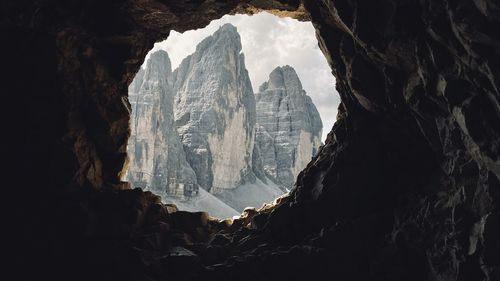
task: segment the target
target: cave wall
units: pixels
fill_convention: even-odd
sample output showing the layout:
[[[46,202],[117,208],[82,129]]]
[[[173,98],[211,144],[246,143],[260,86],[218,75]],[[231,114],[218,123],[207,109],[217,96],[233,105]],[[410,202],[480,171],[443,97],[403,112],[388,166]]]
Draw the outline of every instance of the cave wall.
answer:
[[[301,218],[295,228],[301,231],[308,225],[313,229],[329,229],[333,259],[350,263],[336,269],[339,276],[357,276],[352,280],[467,280],[495,280],[499,278],[498,243],[494,237],[498,235],[499,211],[499,134],[500,130],[498,33],[494,27],[499,21],[499,5],[486,1],[304,1],[317,30],[320,46],[332,66],[342,100],[342,111],[322,151],[297,180],[297,187],[293,194],[295,203],[291,208]],[[345,246],[347,236],[349,241],[371,241],[365,244]],[[373,272],[357,271],[354,265],[374,268]],[[283,231],[283,221],[276,220],[274,231]]]
[[[147,53],[155,42],[166,39],[170,30],[183,31],[204,27],[212,20],[229,13],[253,13],[263,9],[293,16],[297,18],[304,17],[304,11],[300,11],[298,3],[288,4],[284,1],[249,1],[242,5],[239,1],[119,1],[95,1],[9,1],[3,5],[2,28],[9,40],[5,47],[6,60],[8,92],[20,93],[12,96],[13,103],[33,107],[25,109],[34,115],[27,117],[17,112],[18,118],[27,118],[18,124],[26,123],[20,138],[28,140],[23,145],[37,151],[45,150],[49,155],[64,155],[70,164],[65,166],[64,173],[57,167],[58,172],[57,178],[65,178],[65,185],[76,187],[85,186],[95,188],[127,188],[127,184],[119,182],[126,156],[126,144],[129,133],[130,104],[127,99],[127,88]],[[46,170],[52,168],[33,162],[24,164],[24,170],[45,170],[38,175],[53,175]],[[39,157],[42,163],[53,157]],[[36,135],[51,139],[46,142]],[[37,134],[32,130],[46,130]]]
[[[129,237],[132,226],[136,226],[142,212],[158,203],[157,198],[131,189],[128,183],[120,181],[120,175],[126,165],[126,144],[129,133],[130,106],[127,97],[127,88],[154,43],[166,39],[170,30],[183,31],[203,27],[226,14],[239,12],[251,14],[263,9],[282,15],[304,18],[306,13],[298,7],[298,1],[200,1],[184,0],[180,1],[120,0],[105,1],[15,0],[3,2],[0,6],[0,28],[5,39],[1,45],[4,73],[2,77],[5,107],[1,110],[5,126],[5,135],[2,153],[6,166],[4,173],[4,188],[9,229],[9,238],[19,243],[11,243],[8,248],[15,266],[11,268],[25,280],[47,275],[54,279],[67,279],[68,274],[82,273],[72,278],[87,279],[104,278],[117,274],[125,278],[134,266],[110,269],[109,275],[97,276],[106,263],[117,263],[115,253],[130,252],[128,246],[117,241],[111,242],[109,237]],[[105,204],[106,200],[117,203]],[[94,269],[89,272],[89,263]],[[29,265],[31,270],[23,270]],[[86,268],[87,275],[81,271]]]
[[[90,265],[103,281],[110,276],[132,277],[143,269],[130,249],[139,247],[128,239],[146,211],[159,206],[154,196],[132,189],[118,179],[126,161],[126,143],[129,133],[127,87],[154,42],[165,39],[171,30],[183,31],[204,26],[227,13],[253,13],[261,10],[313,21],[322,50],[333,69],[342,102],[337,122],[319,154],[299,176],[291,197],[269,214],[260,214],[256,229],[247,236],[271,249],[263,256],[279,253],[284,261],[304,267],[305,272],[325,273],[340,280],[499,280],[500,176],[499,36],[496,28],[500,19],[499,3],[492,1],[441,0],[427,1],[312,0],[296,1],[217,1],[213,0],[151,1],[55,1],[9,1],[2,4],[0,27],[6,39],[3,44],[5,108],[3,112],[6,128],[7,198],[12,198],[14,235],[22,240],[13,259],[21,266],[32,265],[38,275],[53,274],[55,261],[60,262],[57,278]],[[217,276],[222,272],[239,277],[243,266],[225,262],[224,270],[204,272],[205,276]],[[249,264],[243,243],[235,243],[245,264]],[[280,273],[255,270],[269,277]],[[281,251],[285,246],[296,250]],[[244,238],[235,235],[232,241]],[[74,257],[76,265],[67,260]]]

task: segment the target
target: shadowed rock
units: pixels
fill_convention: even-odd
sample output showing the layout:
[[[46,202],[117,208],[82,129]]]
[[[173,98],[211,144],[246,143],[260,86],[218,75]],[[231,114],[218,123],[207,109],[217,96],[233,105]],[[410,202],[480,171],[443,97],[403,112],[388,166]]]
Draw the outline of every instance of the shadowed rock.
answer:
[[[221,1],[50,1],[7,1],[2,7],[3,55],[4,77],[4,131],[8,133],[4,163],[8,163],[6,174],[14,183],[5,184],[4,197],[8,205],[7,238],[7,262],[13,261],[15,278],[21,280],[165,280],[173,276],[191,280],[425,280],[452,281],[500,280],[499,164],[499,41],[498,26],[500,11],[495,1],[443,0],[402,1],[387,0]],[[288,200],[270,212],[266,221],[256,220],[256,229],[230,226],[230,222],[208,222],[204,229],[172,230],[168,212],[163,212],[158,198],[140,190],[129,190],[119,178],[126,158],[130,111],[126,89],[154,43],[168,36],[170,30],[182,31],[202,27],[227,13],[252,13],[260,9],[311,19],[316,29],[321,49],[332,67],[342,101],[340,117],[319,153],[297,179],[296,188]],[[168,257],[162,266],[162,257],[170,255],[177,245],[196,254],[173,265]],[[207,245],[212,235],[219,231],[230,235],[229,245]]]

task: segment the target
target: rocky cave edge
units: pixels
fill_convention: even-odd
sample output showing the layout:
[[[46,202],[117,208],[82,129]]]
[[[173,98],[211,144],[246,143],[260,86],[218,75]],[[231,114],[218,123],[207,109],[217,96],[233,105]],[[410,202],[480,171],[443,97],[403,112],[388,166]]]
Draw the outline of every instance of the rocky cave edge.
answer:
[[[500,280],[500,105],[500,35],[498,31],[500,11],[499,1],[469,0],[374,1],[370,0],[281,0],[259,1],[212,0],[8,1],[2,4],[0,26],[3,35],[4,75],[4,118],[7,164],[4,200],[11,204],[6,233],[13,236],[8,248],[17,279],[88,280],[159,280],[168,278],[183,280],[296,280],[300,278],[338,280]],[[170,30],[182,31],[199,28],[226,14],[261,12],[313,21],[321,48],[331,66],[342,101],[338,119],[318,155],[299,176],[294,191],[277,206],[230,223],[210,220],[204,213],[177,212],[161,203],[155,195],[134,188],[119,180],[126,163],[126,145],[129,134],[129,106],[126,89],[153,43],[167,38]]]

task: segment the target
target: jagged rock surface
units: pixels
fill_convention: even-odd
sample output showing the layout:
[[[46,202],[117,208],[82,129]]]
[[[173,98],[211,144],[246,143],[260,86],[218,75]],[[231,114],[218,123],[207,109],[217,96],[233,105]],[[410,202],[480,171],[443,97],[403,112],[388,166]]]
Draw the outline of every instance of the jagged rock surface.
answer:
[[[303,89],[300,81],[294,69],[289,66],[275,68],[269,76],[269,80],[262,85],[256,95],[256,116],[257,126],[255,139],[261,165],[265,175],[276,183],[286,188],[291,188],[295,182],[297,176],[306,166],[316,154],[321,144],[321,138],[322,122],[319,114],[311,99]]]
[[[175,129],[173,103],[174,96],[171,63],[167,53],[163,51],[157,51],[151,55],[144,70],[140,70],[129,87],[129,98],[132,110],[131,121],[131,137],[128,144],[129,158],[130,160],[126,178],[135,186],[139,186],[162,195],[166,194],[170,196],[179,197],[191,196],[197,193],[198,187],[196,176],[186,159],[182,144]]]
[[[259,105],[255,103],[254,96],[244,62],[239,35],[234,25],[226,24],[214,34],[201,42],[194,53],[186,58],[172,76],[167,53],[163,51],[152,53],[145,70],[140,70],[129,87],[129,97],[132,107],[132,130],[128,147],[130,163],[126,178],[135,186],[140,186],[161,195],[166,203],[174,203],[186,210],[210,210],[212,214],[222,218],[234,216],[236,212],[231,207],[241,212],[248,206],[259,207],[266,202],[270,202],[292,187],[296,176],[307,164],[317,151],[320,142],[321,122],[319,115],[311,100],[305,93],[293,68],[289,66],[279,67],[271,73],[269,82],[261,87],[262,93],[258,93]],[[201,196],[198,191],[198,183],[218,197],[207,194]],[[261,122],[255,129],[255,114]],[[175,125],[172,121],[174,115],[176,119]],[[184,150],[188,156],[186,161]]]
[[[179,135],[184,145],[188,161],[196,172],[199,185],[213,193],[219,193],[227,189],[233,189],[243,183],[256,180],[252,168],[252,156],[254,141],[255,115],[255,100],[250,80],[245,65],[244,56],[241,52],[241,44],[239,34],[234,26],[227,23],[211,36],[200,42],[193,54],[184,59],[180,65],[174,72],[176,98],[175,99],[175,121]]]
[[[6,184],[4,197],[10,204],[7,233],[16,237],[7,244],[14,247],[12,268],[19,280],[164,280],[168,278],[199,280],[297,280],[451,280],[470,281],[499,280],[500,272],[500,183],[498,175],[499,119],[498,25],[500,12],[496,1],[442,0],[403,1],[386,0],[222,1],[49,1],[7,1],[2,7],[3,54],[4,78],[3,88],[7,114],[4,131],[9,132],[7,158],[10,168],[6,173],[15,183]],[[148,192],[126,189],[128,184],[120,182],[120,172],[125,161],[129,119],[127,87],[154,42],[165,38],[171,30],[183,31],[201,27],[227,13],[254,12],[260,9],[312,19],[323,51],[333,69],[342,101],[338,122],[316,158],[298,178],[297,187],[291,198],[267,214],[249,211],[252,222],[249,228],[242,228],[243,222],[212,224],[205,214],[175,213]]]

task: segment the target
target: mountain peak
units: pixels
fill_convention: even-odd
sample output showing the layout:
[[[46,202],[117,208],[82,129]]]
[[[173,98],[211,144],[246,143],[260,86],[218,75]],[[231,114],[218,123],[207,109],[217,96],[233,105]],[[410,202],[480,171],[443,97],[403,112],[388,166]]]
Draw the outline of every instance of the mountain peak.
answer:
[[[279,66],[274,69],[270,74],[270,78],[272,76],[279,75],[283,77],[288,76],[292,76],[289,78],[294,78],[296,77],[298,79],[297,73],[293,67],[289,65],[285,65],[283,66]]]
[[[241,50],[241,39],[237,29],[235,26],[229,23],[227,23],[223,25],[219,27],[219,28],[212,36],[215,41],[220,41],[225,43],[226,44],[230,43],[231,44],[236,44],[237,48]]]
[[[236,27],[229,23],[223,24],[225,25],[220,26],[218,30],[203,40],[197,45],[195,53],[192,55],[196,55],[197,52],[203,52],[203,50],[211,49],[220,50],[221,52],[226,51],[230,49],[233,49],[239,52],[242,50],[241,39]]]
[[[268,82],[265,86],[266,89],[273,89],[282,88],[288,85],[293,84],[297,86],[298,88],[303,89],[299,78],[294,68],[288,64],[284,66],[278,66],[270,73]],[[260,86],[263,87],[264,85]]]
[[[153,69],[158,69],[163,73],[169,73],[172,71],[171,66],[171,61],[167,52],[163,50],[158,50],[151,54],[147,62],[146,67],[147,72],[149,72]]]
[[[245,64],[240,38],[236,26],[225,24],[198,44],[195,52],[185,58],[172,75],[167,69],[170,65],[167,52],[161,50],[151,54],[143,79],[142,85],[131,100],[133,124],[129,147],[131,157],[128,180],[159,192],[175,202],[194,202],[183,206],[196,206],[196,202],[214,194],[234,213],[227,205],[242,211],[245,206],[252,205],[257,206],[274,198],[287,188],[291,188],[297,175],[308,163],[319,147],[321,124],[314,106],[303,90],[295,70],[289,65],[277,67],[269,76],[269,80],[259,93],[258,105]],[[167,66],[162,68],[162,62],[168,62]]]
[[[163,50],[158,50],[151,54],[150,58],[148,59],[153,60],[160,60],[166,62],[168,62],[170,65],[170,60],[169,56],[167,52]]]
[[[221,32],[236,34],[238,34],[237,27],[229,23],[227,23],[221,26],[220,26],[216,33]]]
[[[264,173],[277,184],[287,187],[291,187],[298,174],[310,161],[320,146],[322,123],[318,112],[311,99],[307,96],[293,67],[287,65],[277,67],[270,73],[269,80],[262,85],[256,95],[256,122],[261,126],[256,133],[256,144],[261,156]]]

